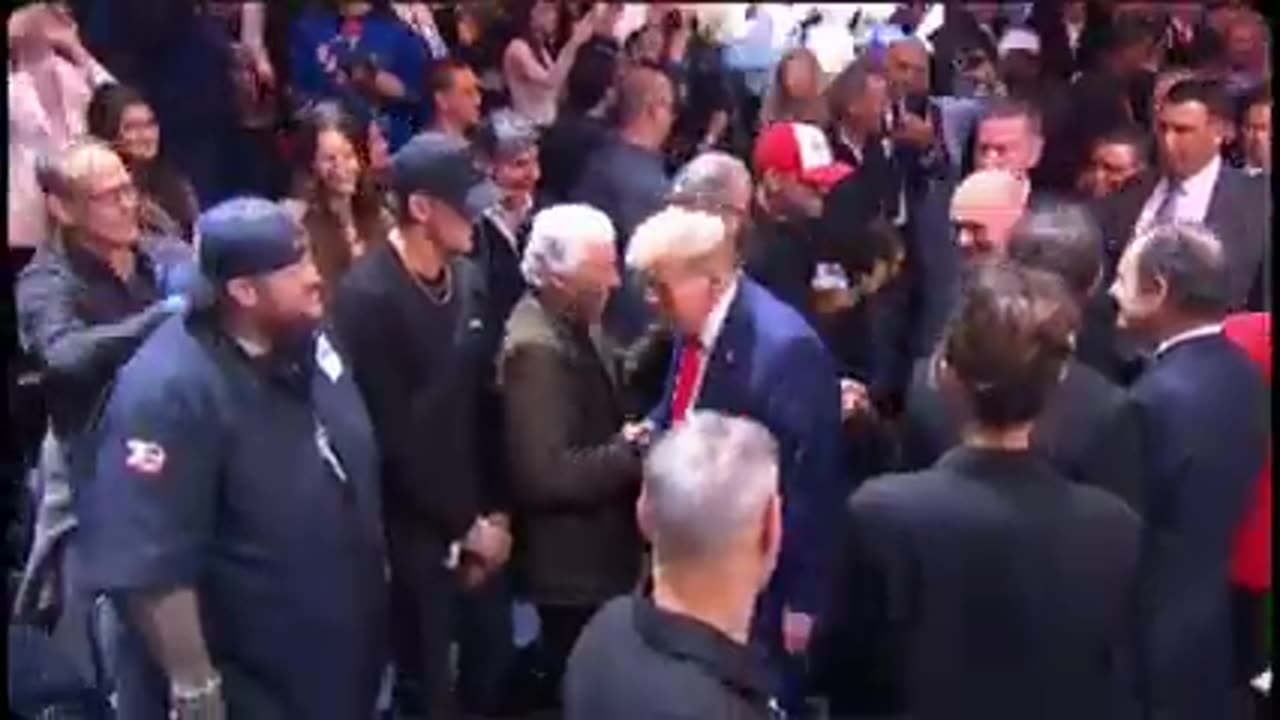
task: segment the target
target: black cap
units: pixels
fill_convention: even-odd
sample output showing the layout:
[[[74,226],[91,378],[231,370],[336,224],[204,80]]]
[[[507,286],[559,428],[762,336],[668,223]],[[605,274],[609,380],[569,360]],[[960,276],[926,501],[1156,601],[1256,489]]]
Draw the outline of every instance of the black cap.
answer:
[[[393,187],[397,195],[404,198],[413,193],[420,193],[445,202],[471,221],[477,220],[483,212],[498,203],[497,189],[475,164],[469,144],[465,140],[437,132],[424,132],[413,137],[392,156],[391,171]]]
[[[223,281],[235,278],[264,275],[289,266],[301,260],[306,251],[305,241],[299,225],[288,211],[277,203],[258,197],[240,197],[224,201],[202,213],[195,223],[200,270],[210,280]]]

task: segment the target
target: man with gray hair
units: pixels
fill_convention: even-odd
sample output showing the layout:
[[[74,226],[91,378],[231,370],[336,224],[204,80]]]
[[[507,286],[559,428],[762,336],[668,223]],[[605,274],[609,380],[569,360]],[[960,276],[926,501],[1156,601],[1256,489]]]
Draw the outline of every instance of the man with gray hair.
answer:
[[[522,531],[516,538],[517,573],[529,599],[537,605],[541,627],[538,662],[549,691],[543,702],[553,704],[568,655],[583,625],[607,599],[628,592],[638,582],[642,549],[632,510],[639,485],[639,453],[618,433],[624,421],[612,351],[599,325],[606,301],[619,283],[613,225],[603,213],[587,205],[555,205],[536,214],[521,267],[530,288],[511,313],[498,362],[514,522]]]
[[[56,609],[61,603],[70,632],[69,646],[87,671],[90,657],[82,639],[87,599],[78,589],[73,530],[77,522],[71,510],[72,486],[84,478],[69,476],[70,449],[77,445],[119,369],[150,334],[167,319],[186,310],[197,284],[189,247],[178,240],[144,235],[140,225],[138,191],[118,154],[98,140],[80,140],[41,160],[38,173],[56,231],[42,243],[17,277],[15,289],[19,339],[23,350],[38,362],[49,422],[30,487],[39,500],[34,542],[15,605],[15,614],[30,621],[29,611]],[[56,601],[51,573],[59,571],[68,596]],[[61,558],[68,547],[71,551],[65,564]]]
[[[776,706],[767,687],[767,673],[747,647],[756,596],[770,580],[781,548],[782,530],[778,444],[764,427],[748,419],[697,410],[657,443],[645,461],[643,487],[636,509],[640,525],[652,545],[653,595],[620,597],[606,605],[585,628],[570,660],[565,686],[566,719],[575,720],[671,717],[706,718],[769,718]]]
[[[754,187],[750,171],[740,159],[721,151],[709,151],[696,156],[682,167],[676,175],[669,197],[669,203],[719,215],[725,224],[728,237],[740,246],[740,241],[749,224]]]
[[[490,114],[477,129],[473,144],[482,165],[498,190],[498,202],[484,212],[475,229],[474,246],[470,256],[483,270],[487,280],[489,320],[493,327],[502,327],[512,308],[524,293],[525,286],[520,269],[520,258],[527,238],[529,223],[537,204],[537,189],[541,176],[538,129],[523,116],[509,109],[502,109]]]
[[[709,213],[672,206],[652,216],[637,229],[627,253],[627,263],[645,278],[653,305],[676,334],[673,368],[659,404],[649,416],[649,424],[658,431],[678,427],[695,408],[746,415],[764,424],[777,438],[781,448],[781,472],[787,536],[777,576],[763,595],[752,636],[781,663],[796,670],[788,675],[787,703],[800,701],[804,681],[795,661],[803,657],[829,555],[829,534],[846,484],[841,429],[840,387],[833,358],[813,328],[792,308],[739,270],[736,251],[726,239],[723,220]]]
[[[1143,631],[1148,709],[1155,716],[1174,718],[1248,717],[1238,705],[1244,693],[1243,683],[1232,677],[1232,634],[1228,572],[1233,540],[1266,452],[1265,384],[1251,360],[1222,334],[1222,322],[1232,302],[1226,257],[1219,239],[1204,226],[1184,223],[1159,224],[1133,240],[1124,250],[1111,291],[1119,307],[1118,328],[1139,340],[1156,346],[1154,360],[1132,389],[1144,440],[1147,577]]]

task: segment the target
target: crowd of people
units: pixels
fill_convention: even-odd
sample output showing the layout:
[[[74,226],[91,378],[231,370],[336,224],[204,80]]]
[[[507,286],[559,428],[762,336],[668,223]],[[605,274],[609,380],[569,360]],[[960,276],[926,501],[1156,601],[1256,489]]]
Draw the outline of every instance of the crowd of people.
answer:
[[[1267,24],[1247,3],[946,3],[939,28],[922,31],[931,3],[904,3],[844,68],[825,67],[800,25],[761,85],[699,8],[677,3],[204,2],[200,0],[36,2],[9,16],[9,244],[17,322],[8,475],[25,519],[11,590],[9,710],[33,719],[53,710],[116,718],[746,718],[1263,718],[1270,684],[1271,70]],[[765,5],[751,3],[742,22],[771,30]]]

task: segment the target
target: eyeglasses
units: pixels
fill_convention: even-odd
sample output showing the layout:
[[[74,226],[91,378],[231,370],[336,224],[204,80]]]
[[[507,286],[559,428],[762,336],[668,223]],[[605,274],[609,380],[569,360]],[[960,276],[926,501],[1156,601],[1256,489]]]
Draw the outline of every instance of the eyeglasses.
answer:
[[[136,184],[130,181],[126,181],[117,185],[90,193],[86,197],[89,202],[100,202],[104,201],[118,204],[128,200],[136,200],[139,194]]]

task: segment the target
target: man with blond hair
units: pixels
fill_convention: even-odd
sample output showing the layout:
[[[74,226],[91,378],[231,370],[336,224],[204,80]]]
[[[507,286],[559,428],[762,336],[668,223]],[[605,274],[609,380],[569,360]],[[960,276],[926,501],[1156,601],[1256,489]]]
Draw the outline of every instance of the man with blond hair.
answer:
[[[660,431],[680,424],[691,410],[713,410],[754,419],[769,429],[779,442],[784,535],[778,572],[763,593],[751,636],[788,668],[784,701],[791,705],[802,697],[801,672],[790,670],[792,661],[805,651],[825,569],[828,531],[845,490],[841,453],[839,385],[834,362],[819,338],[799,314],[738,270],[737,255],[720,216],[674,205],[656,213],[638,227],[628,249],[627,264],[646,279],[649,300],[677,334],[673,366],[661,403],[650,416],[651,427]]]

